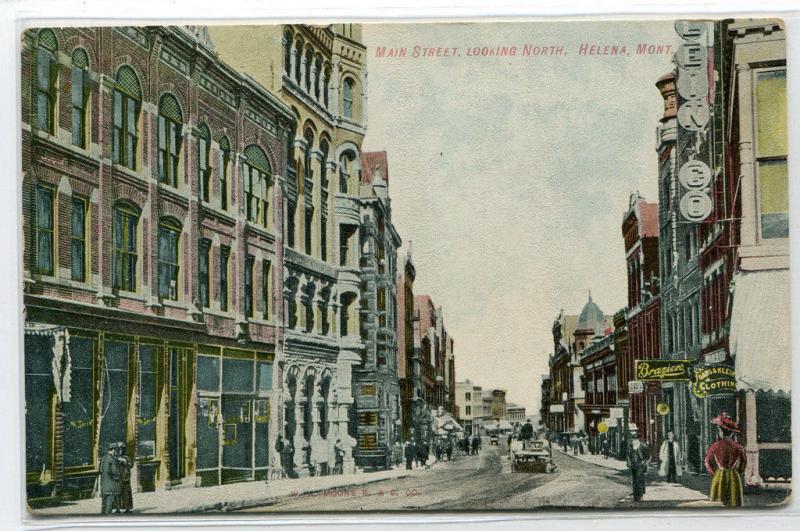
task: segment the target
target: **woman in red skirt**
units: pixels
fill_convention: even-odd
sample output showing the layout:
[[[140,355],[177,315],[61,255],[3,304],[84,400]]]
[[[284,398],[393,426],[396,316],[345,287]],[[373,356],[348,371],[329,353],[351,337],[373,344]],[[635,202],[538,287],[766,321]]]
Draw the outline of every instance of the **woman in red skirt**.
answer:
[[[721,413],[710,422],[718,426],[719,440],[712,444],[708,449],[705,460],[705,465],[709,473],[713,475],[711,486],[710,499],[714,501],[720,501],[726,506],[741,506],[743,502],[743,487],[740,473],[745,471],[746,457],[744,449],[739,443],[733,440],[734,434],[740,432],[738,424],[725,413]]]

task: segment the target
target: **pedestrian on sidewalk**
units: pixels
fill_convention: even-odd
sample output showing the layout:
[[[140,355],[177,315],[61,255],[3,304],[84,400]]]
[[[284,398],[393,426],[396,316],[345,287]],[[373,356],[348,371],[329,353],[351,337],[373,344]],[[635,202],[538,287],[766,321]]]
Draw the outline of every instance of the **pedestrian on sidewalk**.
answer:
[[[635,501],[640,501],[645,493],[646,485],[646,478],[649,460],[650,460],[650,451],[647,445],[640,441],[638,433],[634,432],[631,435],[632,439],[631,448],[628,454],[627,465],[631,472],[633,495]]]
[[[421,463],[421,466],[428,467],[427,461],[430,455],[430,449],[429,445],[426,441],[422,440],[417,446],[420,459]]]
[[[602,448],[602,452],[606,461],[609,457],[610,451],[610,444],[607,436],[603,435],[602,443],[601,444]]]
[[[478,455],[478,453],[480,446],[481,441],[480,436],[476,433],[473,438],[472,443],[472,449],[473,455]]]
[[[120,441],[117,445],[116,456],[120,479],[120,486],[119,493],[116,500],[116,513],[118,514],[122,511],[129,513],[133,506],[131,480],[131,471],[133,467],[133,463],[128,457],[126,453],[126,444]]]
[[[471,455],[470,440],[467,434],[464,438],[463,440],[464,450],[464,455]]]
[[[452,461],[452,457],[453,449],[452,439],[448,438],[445,447],[445,452],[447,457],[447,461],[450,462]]]
[[[670,431],[667,434],[667,439],[662,443],[659,454],[660,463],[659,472],[659,477],[666,477],[666,481],[670,483],[678,483],[677,477],[682,476],[682,470],[680,464],[681,457],[679,444],[675,439],[674,432]]]
[[[399,439],[394,442],[393,454],[394,466],[399,468],[402,464],[403,460],[403,449]]]
[[[417,452],[416,450],[413,435],[410,440],[406,441],[404,448],[404,454],[406,466],[406,470],[412,470],[412,465],[413,461],[417,458]]]
[[[337,439],[334,448],[335,459],[334,474],[337,475],[343,475],[343,464],[345,453],[344,449],[341,442],[341,439]]]
[[[288,440],[285,439],[281,455],[282,466],[283,466],[286,477],[291,478],[296,478],[297,476],[294,470],[294,448]]]
[[[712,419],[711,423],[717,425],[719,439],[709,447],[705,460],[706,469],[713,477],[711,484],[710,497],[711,501],[720,501],[727,507],[739,506],[743,505],[743,487],[740,473],[744,472],[746,465],[746,455],[743,447],[733,439],[734,435],[740,431],[737,423],[724,412]]]
[[[118,462],[116,456],[116,442],[109,445],[107,453],[102,458],[100,464],[100,478],[101,504],[101,514],[111,514],[120,491],[120,478]]]

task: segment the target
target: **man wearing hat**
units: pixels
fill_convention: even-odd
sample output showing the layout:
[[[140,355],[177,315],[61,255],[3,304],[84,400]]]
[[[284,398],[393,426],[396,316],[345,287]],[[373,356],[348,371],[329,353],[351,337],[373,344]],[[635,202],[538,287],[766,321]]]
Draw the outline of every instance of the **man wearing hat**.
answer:
[[[120,477],[116,452],[117,444],[113,443],[108,446],[108,451],[102,458],[100,462],[100,485],[102,501],[101,510],[102,514],[111,514],[113,508],[120,491]]]
[[[647,469],[650,458],[650,451],[647,445],[640,441],[639,436],[637,432],[631,432],[631,448],[628,453],[627,458],[627,463],[631,473],[633,493],[633,497],[636,502],[640,501],[645,493]]]
[[[733,439],[735,433],[739,433],[739,425],[724,412],[710,421],[718,427],[719,440],[712,444],[708,449],[705,460],[706,470],[714,476],[711,483],[710,500],[715,501],[720,501],[726,506],[741,506],[743,502],[743,487],[740,475],[746,468],[746,455],[743,447]]]
[[[131,480],[131,471],[133,467],[133,463],[127,455],[125,442],[118,442],[116,446],[117,450],[117,462],[119,473],[119,482],[120,486],[116,504],[116,513],[123,511],[129,513],[133,506]]]

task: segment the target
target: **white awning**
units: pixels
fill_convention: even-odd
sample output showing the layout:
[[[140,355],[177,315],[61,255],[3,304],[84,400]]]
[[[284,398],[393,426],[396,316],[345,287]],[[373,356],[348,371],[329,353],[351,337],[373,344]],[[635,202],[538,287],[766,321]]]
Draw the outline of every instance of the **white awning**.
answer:
[[[737,273],[735,279],[729,341],[731,354],[734,358],[738,390],[775,390],[790,391],[792,377],[790,339],[790,283],[788,269]]]

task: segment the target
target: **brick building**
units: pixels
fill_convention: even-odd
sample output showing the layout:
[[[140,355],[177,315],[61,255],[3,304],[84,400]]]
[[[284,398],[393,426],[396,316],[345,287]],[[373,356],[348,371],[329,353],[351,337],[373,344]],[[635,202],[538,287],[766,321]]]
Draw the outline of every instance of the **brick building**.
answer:
[[[616,352],[624,357],[622,362],[618,364],[619,402],[629,406],[629,420],[638,428],[640,437],[653,447],[659,446],[662,435],[673,428],[656,413],[656,406],[661,400],[661,391],[659,382],[643,382],[643,393],[628,394],[628,382],[636,379],[634,374],[635,360],[661,359],[661,329],[659,280],[658,205],[647,201],[637,193],[633,193],[630,198],[628,211],[624,214],[621,228],[626,256],[628,288],[628,303],[626,311],[628,347],[624,352]]]
[[[152,490],[184,484],[201,485],[266,477],[271,445],[277,432],[272,386],[273,361],[281,336],[278,318],[282,312],[282,199],[287,133],[293,119],[290,110],[262,87],[219,60],[203,29],[174,27],[29,29],[22,36],[22,180],[24,251],[26,462],[29,499],[54,495],[77,496],[92,492],[100,457],[111,443],[123,442],[132,461],[134,490]]]

